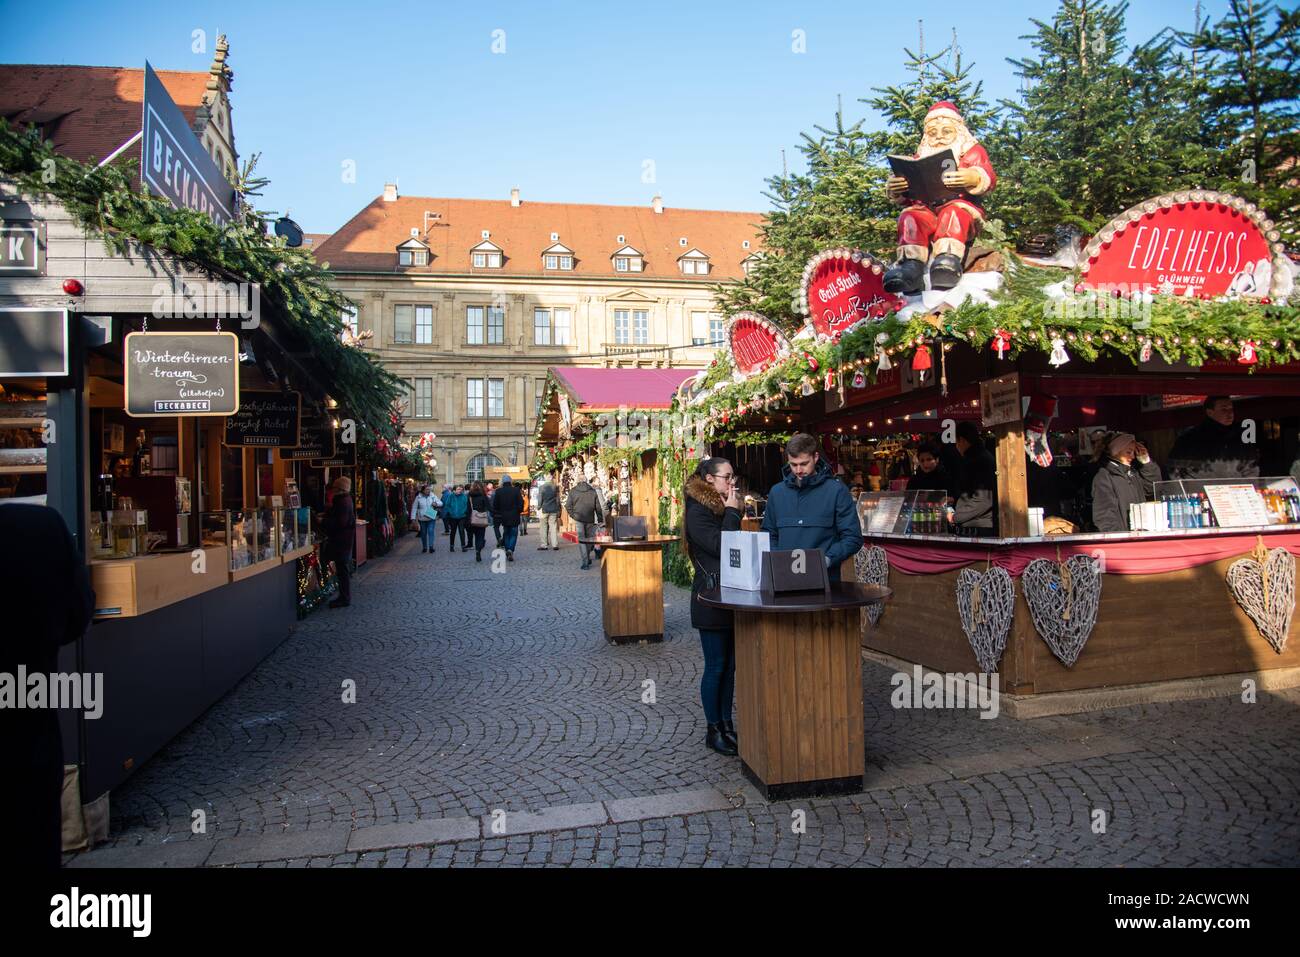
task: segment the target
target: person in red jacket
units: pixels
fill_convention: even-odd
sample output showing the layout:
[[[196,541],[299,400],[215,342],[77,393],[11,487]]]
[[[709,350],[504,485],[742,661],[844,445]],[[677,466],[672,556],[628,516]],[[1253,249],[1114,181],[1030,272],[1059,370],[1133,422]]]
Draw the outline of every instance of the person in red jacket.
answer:
[[[926,116],[923,135],[915,158],[920,159],[949,148],[957,158],[957,168],[943,173],[943,185],[959,191],[959,196],[935,207],[904,197],[909,185],[905,177],[891,176],[885,184],[890,201],[906,206],[899,217],[897,234],[898,260],[885,274],[884,287],[888,292],[912,295],[922,292],[928,259],[931,289],[950,290],[961,278],[967,243],[976,233],[985,213],[980,199],[994,189],[997,179],[987,153],[970,132],[954,104],[943,100],[932,106]]]

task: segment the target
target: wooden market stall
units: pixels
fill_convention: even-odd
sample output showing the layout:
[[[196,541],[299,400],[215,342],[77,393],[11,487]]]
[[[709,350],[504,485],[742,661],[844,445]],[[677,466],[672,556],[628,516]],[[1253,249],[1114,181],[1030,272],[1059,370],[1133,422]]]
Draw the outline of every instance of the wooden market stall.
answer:
[[[1300,642],[1293,641],[1295,557],[1300,547],[1300,311],[1288,303],[1295,271],[1264,213],[1235,197],[1193,190],[1154,199],[1127,211],[1093,237],[1080,272],[1023,270],[1003,298],[954,304],[938,293],[904,303],[881,289],[883,264],[859,250],[828,250],[807,264],[801,294],[806,328],[791,339],[760,315],[735,315],[721,371],[686,404],[709,420],[718,439],[799,408],[797,426],[822,436],[824,456],[857,499],[867,545],[855,560],[858,579],[893,589],[889,605],[863,614],[863,645],[883,660],[963,675],[997,672],[1008,713],[1028,716],[1169,696],[1232,692],[1300,684]],[[1094,522],[1093,482],[1107,455],[1133,453],[1161,468],[1161,481],[1144,489],[1131,510],[1117,505],[1103,533]],[[953,524],[949,507],[975,485],[964,478],[982,471],[981,444],[994,482],[991,528]],[[952,479],[945,485],[918,476],[918,452],[925,441]],[[1206,437],[1247,450],[1233,458],[1205,451]],[[976,436],[963,458],[957,435]],[[1173,255],[1181,264],[1177,273],[1161,262]]]

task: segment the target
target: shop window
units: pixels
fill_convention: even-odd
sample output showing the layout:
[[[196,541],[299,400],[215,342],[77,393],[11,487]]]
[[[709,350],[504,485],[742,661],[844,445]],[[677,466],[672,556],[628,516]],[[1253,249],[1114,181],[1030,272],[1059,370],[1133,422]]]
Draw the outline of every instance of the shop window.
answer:
[[[472,305],[467,307],[466,338],[469,345],[504,344],[504,321],[505,313],[503,308],[488,306]]]
[[[413,381],[415,385],[414,396],[414,418],[433,418],[433,378],[417,378]]]

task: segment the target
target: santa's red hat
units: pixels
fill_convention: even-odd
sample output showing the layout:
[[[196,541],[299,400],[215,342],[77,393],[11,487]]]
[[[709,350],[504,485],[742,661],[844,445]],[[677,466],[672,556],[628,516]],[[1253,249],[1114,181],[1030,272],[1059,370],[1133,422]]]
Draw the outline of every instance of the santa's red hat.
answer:
[[[946,117],[960,121],[963,119],[955,104],[949,101],[938,101],[927,111],[926,122],[936,117]]]

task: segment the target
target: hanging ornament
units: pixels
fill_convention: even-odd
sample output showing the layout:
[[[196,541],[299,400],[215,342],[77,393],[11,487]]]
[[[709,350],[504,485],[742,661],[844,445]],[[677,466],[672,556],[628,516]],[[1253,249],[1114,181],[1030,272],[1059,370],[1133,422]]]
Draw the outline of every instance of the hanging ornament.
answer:
[[[925,345],[921,345],[916,350],[913,357],[911,366],[914,372],[918,373],[919,381],[924,384],[926,380],[926,374],[932,367],[932,358],[930,352],[929,347]]]
[[[801,393],[804,396],[811,396],[815,391],[813,386],[811,380],[806,377],[802,380]]]
[[[804,355],[806,361],[809,367],[810,371],[815,372],[819,370],[819,363],[815,356],[809,352],[805,352]]]
[[[877,368],[878,371],[887,371],[892,368],[892,364],[889,359],[887,351],[884,346],[888,339],[887,333],[881,333],[877,335],[875,340],[878,359]]]
[[[1003,329],[995,329],[992,348],[996,353],[999,359],[1003,359],[1005,353],[1010,347],[1011,333]]]
[[[1152,345],[1150,340],[1144,340],[1141,347],[1139,358],[1142,363],[1150,361],[1152,354]]]
[[[1065,341],[1059,337],[1055,337],[1051,339],[1052,351],[1048,362],[1056,368],[1069,362],[1070,360],[1065,348]]]
[[[829,392],[835,388],[836,374],[834,370],[827,370],[824,380],[824,389]]]
[[[866,375],[859,369],[854,375],[852,379],[852,387],[855,389],[861,389],[866,387]]]
[[[1257,344],[1253,341],[1243,341],[1240,345],[1240,352],[1237,360],[1238,364],[1253,365],[1257,363]]]

